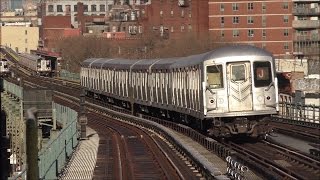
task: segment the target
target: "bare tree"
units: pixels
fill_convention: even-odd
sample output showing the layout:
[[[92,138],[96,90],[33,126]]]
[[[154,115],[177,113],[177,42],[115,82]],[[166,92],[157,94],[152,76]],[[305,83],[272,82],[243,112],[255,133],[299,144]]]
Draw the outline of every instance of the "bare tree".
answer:
[[[192,33],[186,33],[183,38],[171,39],[165,39],[160,36],[158,32],[150,31],[148,32],[144,32],[144,36],[142,36],[137,40],[120,40],[108,39],[96,36],[81,37],[72,37],[61,39],[56,48],[61,52],[63,61],[62,67],[72,72],[79,72],[81,63],[88,58],[112,58],[116,57],[132,59],[140,59],[179,57],[197,54],[209,51],[217,46],[216,44],[212,44],[212,40],[209,38],[200,38]]]

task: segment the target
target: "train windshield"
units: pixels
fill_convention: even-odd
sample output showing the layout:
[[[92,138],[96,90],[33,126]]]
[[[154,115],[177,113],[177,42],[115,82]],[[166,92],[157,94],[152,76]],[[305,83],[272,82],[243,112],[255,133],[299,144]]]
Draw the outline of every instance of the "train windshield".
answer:
[[[214,65],[212,66],[207,66],[207,81],[208,87],[214,89],[219,88],[223,88],[223,76],[222,65]]]
[[[245,64],[240,64],[238,65],[232,65],[231,68],[232,73],[231,80],[236,81],[245,81],[246,79],[245,73],[246,75],[246,69]]]
[[[50,66],[50,62],[51,61],[47,60],[46,65],[48,69],[51,65]]]
[[[253,66],[254,68],[254,79],[255,87],[260,87],[269,86],[272,81],[272,77],[271,66],[270,62],[254,62]]]

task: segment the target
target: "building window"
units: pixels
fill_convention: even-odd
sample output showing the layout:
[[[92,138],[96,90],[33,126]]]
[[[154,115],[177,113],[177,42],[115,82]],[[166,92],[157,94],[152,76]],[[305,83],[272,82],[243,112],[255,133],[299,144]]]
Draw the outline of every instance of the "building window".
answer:
[[[284,44],[284,50],[288,50],[289,48],[289,44],[290,43],[286,42]]]
[[[63,12],[62,5],[57,5],[57,12]]]
[[[27,35],[27,30],[25,30],[25,35]]]
[[[163,17],[163,11],[161,9],[160,13],[160,17]]]
[[[140,26],[138,27],[138,31],[140,34],[143,33],[143,28],[144,27]]]
[[[248,16],[247,19],[247,23],[249,24],[253,24],[254,23],[253,16]]]
[[[220,4],[220,11],[224,11],[224,4]]]
[[[262,16],[262,26],[266,26],[266,16]]]
[[[189,18],[193,17],[192,16],[191,9],[189,12]]]
[[[84,5],[84,12],[88,12],[88,5]]]
[[[265,38],[266,36],[266,30],[264,29],[262,29],[262,37]]]
[[[221,24],[224,24],[224,17],[222,17],[220,18]]]
[[[232,3],[232,10],[234,11],[238,11],[239,8],[237,3]]]
[[[190,23],[188,26],[188,31],[191,32],[192,31],[192,27]]]
[[[181,32],[185,32],[184,31],[185,28],[183,24],[181,27]]]
[[[266,43],[263,42],[262,44],[262,48],[265,49],[266,47]]]
[[[283,5],[283,9],[289,9],[289,7],[287,6],[289,6],[288,3],[289,2],[284,2]]]
[[[249,10],[253,10],[253,3],[248,3],[247,6],[248,11]]]
[[[239,37],[239,30],[233,30],[233,37]]]
[[[184,17],[184,10],[182,10],[181,13],[181,17]]]
[[[262,13],[265,13],[266,11],[266,5],[264,1],[262,4]]]
[[[171,17],[173,17],[174,13],[172,9],[170,13]]]
[[[303,16],[298,16],[298,20],[303,20],[301,21],[308,20],[308,18]]]
[[[285,37],[289,36],[289,30],[288,29],[284,29],[284,35]]]
[[[253,29],[249,29],[248,32],[248,37],[254,37],[254,30]]]
[[[175,27],[171,26],[171,32],[174,32],[174,28]]]
[[[52,5],[48,5],[48,12],[54,12],[54,6]]]
[[[71,8],[71,6],[69,5],[65,5],[65,10],[66,14],[70,14]]]
[[[91,5],[91,12],[96,12],[97,10],[96,5]]]
[[[233,24],[238,24],[239,22],[239,17],[233,17]]]
[[[296,33],[302,36],[306,36],[308,33],[308,31],[304,31],[296,30]],[[315,35],[318,33],[314,33]],[[312,33],[312,34],[313,34],[313,33]]]
[[[106,10],[105,9],[105,5],[100,5],[100,12],[105,12]]]
[[[224,31],[222,29],[220,33],[222,38],[225,36]]]
[[[77,5],[74,5],[74,12],[77,12]]]
[[[289,16],[288,15],[284,15],[283,17],[283,21],[284,23],[288,23],[289,21]]]

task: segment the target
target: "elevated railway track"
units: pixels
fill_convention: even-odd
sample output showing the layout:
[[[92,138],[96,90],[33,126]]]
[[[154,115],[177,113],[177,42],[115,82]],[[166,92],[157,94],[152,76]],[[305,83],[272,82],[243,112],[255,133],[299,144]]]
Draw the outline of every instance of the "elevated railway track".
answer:
[[[141,118],[150,120],[178,132],[200,144],[208,150],[224,159],[229,156],[235,157],[254,171],[261,174],[262,177],[269,178],[300,179],[307,179],[312,176],[317,177],[319,166],[319,161],[314,158],[296,153],[291,149],[279,148],[279,145],[272,145],[268,142],[259,142],[240,145],[236,143],[222,144],[186,126],[143,115],[139,117],[129,117],[129,111],[111,105],[102,103],[93,99],[87,99],[86,104],[86,109],[90,118],[89,125],[98,129],[102,136],[100,151],[102,159],[98,159],[97,168],[94,176],[98,178],[109,176],[114,178],[123,177],[133,178],[146,177],[164,177],[162,178],[174,177],[185,179],[181,174],[188,173],[194,178],[225,178],[224,173],[218,171],[213,167],[200,161],[182,145],[174,142],[174,138],[158,129],[157,125],[152,123],[145,123]],[[26,74],[22,73],[18,75],[27,83],[24,85],[46,87],[56,91],[55,100],[71,107],[78,110],[80,102],[81,86],[77,83],[60,79],[56,79],[40,77],[30,77]],[[319,126],[315,123],[311,126],[306,126],[301,124],[305,129],[304,134],[310,134],[317,142],[316,135],[319,131]],[[141,164],[149,164],[161,172],[151,170],[149,174],[142,174]],[[132,164],[126,164],[123,157],[127,157],[133,159],[141,158],[133,155],[142,153],[147,155],[140,161],[131,161]],[[292,123],[287,121],[281,125],[273,124],[276,128],[288,129],[289,125],[294,129]],[[190,173],[190,168],[183,167],[183,165],[191,165],[196,173]],[[105,160],[111,158],[115,162],[111,164],[104,164]],[[168,142],[169,146],[165,146],[165,141],[155,140],[163,138]],[[142,141],[141,134],[149,139],[148,141]],[[155,137],[149,132],[155,132],[160,135]],[[140,145],[130,142],[139,140]],[[123,122],[133,125],[132,129],[127,125]],[[267,174],[260,173],[270,171],[270,167],[273,170]],[[279,122],[281,115],[274,119]],[[120,150],[127,153],[119,155]],[[162,164],[163,159],[166,159],[166,163]],[[126,137],[126,142],[122,142],[124,137]],[[301,129],[295,129],[296,132],[301,131]],[[120,172],[128,170],[126,174]],[[300,117],[299,121],[306,120]],[[148,132],[140,129],[149,129]],[[176,151],[178,155],[171,154]],[[110,171],[115,170],[113,175]],[[170,153],[170,146],[173,146]],[[109,124],[119,124],[112,126]],[[177,159],[177,155],[182,157]],[[167,169],[163,167],[172,167]],[[266,153],[261,153],[267,150],[268,149]],[[165,153],[168,157],[164,157]]]

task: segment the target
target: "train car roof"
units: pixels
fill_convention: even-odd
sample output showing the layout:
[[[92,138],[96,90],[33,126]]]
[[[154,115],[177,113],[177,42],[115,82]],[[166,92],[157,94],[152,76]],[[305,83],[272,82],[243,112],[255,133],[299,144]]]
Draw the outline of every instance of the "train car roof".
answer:
[[[138,59],[124,59],[116,58],[112,60],[107,62],[103,65],[103,68],[107,68],[120,69],[130,69],[131,66],[137,62],[142,61]]]
[[[227,45],[229,46],[220,47],[208,52],[200,54],[183,57],[178,57],[158,59],[127,59],[117,58],[113,59],[109,58],[93,58],[85,60],[82,65],[87,67],[87,66],[99,68],[103,67],[104,68],[127,69],[128,70],[131,66],[133,70],[144,70],[152,67],[152,69],[169,69],[187,67],[191,67],[195,65],[201,64],[205,61],[211,59],[215,59],[223,57],[240,56],[256,56],[254,55],[263,56],[272,56],[272,54],[265,50],[254,46],[246,45]]]
[[[34,61],[39,59],[43,59],[43,58],[37,55],[30,54],[26,53],[19,53],[19,56],[22,57],[32,60],[34,60]]]
[[[91,58],[83,61],[82,66],[85,67],[102,68],[123,69],[129,69],[131,65],[140,60],[136,59],[129,59],[111,58]]]
[[[83,61],[81,65],[83,66],[90,67],[94,66],[95,67],[100,66],[101,68],[101,65],[107,60],[104,58],[92,58],[88,59],[85,59],[87,60]]]
[[[222,47],[221,47],[214,49],[208,53],[206,58],[209,59],[213,59],[230,56],[256,56],[254,55],[261,56],[271,56],[273,55],[269,52],[263,49],[259,48],[255,46],[247,45],[230,45]]]

